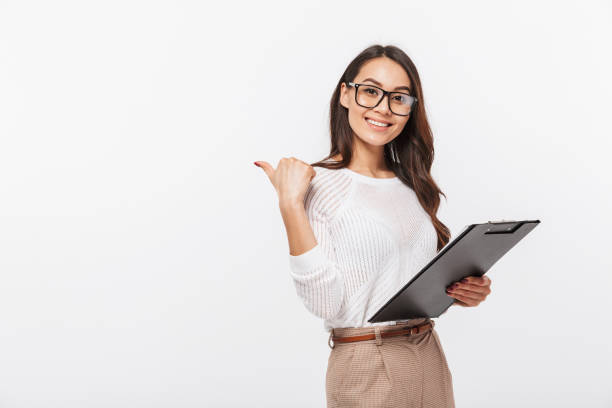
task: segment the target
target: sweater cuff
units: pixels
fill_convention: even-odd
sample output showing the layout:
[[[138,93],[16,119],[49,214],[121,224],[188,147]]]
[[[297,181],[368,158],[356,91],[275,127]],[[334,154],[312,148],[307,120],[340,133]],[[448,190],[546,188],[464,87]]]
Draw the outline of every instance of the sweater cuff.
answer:
[[[319,267],[326,264],[327,260],[319,243],[305,253],[295,256],[289,254],[289,258],[290,266],[293,272],[298,275],[306,275],[313,271]]]

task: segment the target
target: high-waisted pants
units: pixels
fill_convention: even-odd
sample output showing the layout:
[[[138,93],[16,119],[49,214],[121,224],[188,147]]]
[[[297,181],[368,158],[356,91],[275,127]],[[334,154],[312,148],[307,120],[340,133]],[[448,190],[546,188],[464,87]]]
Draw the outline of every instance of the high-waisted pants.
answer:
[[[352,408],[356,407],[379,408],[405,407],[416,408],[455,408],[454,400],[452,378],[437,331],[433,328],[422,333],[381,338],[379,334],[378,339],[346,343],[335,342],[329,356],[326,377],[326,396],[328,408]],[[393,325],[366,327],[335,328],[330,335],[345,337],[400,329],[428,321],[427,317]]]

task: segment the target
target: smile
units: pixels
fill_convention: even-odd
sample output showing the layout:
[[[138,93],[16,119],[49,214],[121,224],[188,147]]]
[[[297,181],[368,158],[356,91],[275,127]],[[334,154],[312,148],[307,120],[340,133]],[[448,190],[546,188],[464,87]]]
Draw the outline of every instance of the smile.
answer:
[[[392,126],[389,124],[387,124],[379,122],[366,118],[365,120],[368,124],[368,126],[372,128],[380,131],[382,130],[386,130],[387,127]]]

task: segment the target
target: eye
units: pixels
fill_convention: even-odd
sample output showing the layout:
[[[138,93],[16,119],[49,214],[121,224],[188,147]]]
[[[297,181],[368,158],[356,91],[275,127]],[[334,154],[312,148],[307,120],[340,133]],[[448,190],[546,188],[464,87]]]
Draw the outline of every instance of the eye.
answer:
[[[394,94],[393,100],[402,104],[406,104],[407,105],[411,104],[412,97],[407,95],[396,94],[395,96]]]

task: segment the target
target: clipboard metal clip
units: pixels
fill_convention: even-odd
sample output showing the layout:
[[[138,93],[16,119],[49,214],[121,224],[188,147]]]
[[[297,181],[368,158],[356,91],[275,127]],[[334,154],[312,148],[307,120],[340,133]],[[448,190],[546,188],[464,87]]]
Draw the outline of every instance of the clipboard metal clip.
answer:
[[[489,225],[484,233],[485,234],[511,234],[518,230],[526,221],[501,220],[502,221],[488,221]]]

